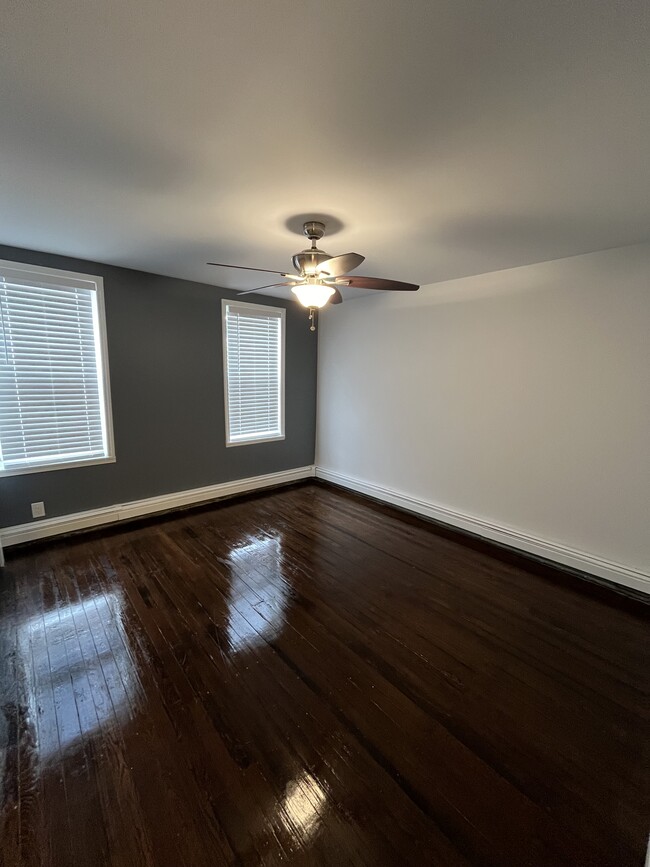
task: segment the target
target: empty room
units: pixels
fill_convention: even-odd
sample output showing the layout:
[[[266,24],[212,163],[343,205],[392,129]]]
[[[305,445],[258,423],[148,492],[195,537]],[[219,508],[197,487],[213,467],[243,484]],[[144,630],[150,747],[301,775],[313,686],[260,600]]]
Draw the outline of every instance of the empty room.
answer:
[[[329,0],[111,0],[0,0],[0,866],[5,867],[471,867],[650,867],[650,95],[650,8],[645,0],[467,0]]]

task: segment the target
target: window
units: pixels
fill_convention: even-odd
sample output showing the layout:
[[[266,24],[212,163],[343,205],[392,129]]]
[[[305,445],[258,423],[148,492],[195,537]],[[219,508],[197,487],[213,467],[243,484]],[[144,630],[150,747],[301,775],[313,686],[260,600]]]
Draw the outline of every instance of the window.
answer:
[[[114,461],[103,304],[102,278],[9,262],[0,261],[0,476],[64,468],[73,465]]]
[[[284,343],[285,309],[252,304],[227,302],[222,303],[223,313],[224,373],[226,424],[226,445],[233,446],[248,443],[284,439]]]

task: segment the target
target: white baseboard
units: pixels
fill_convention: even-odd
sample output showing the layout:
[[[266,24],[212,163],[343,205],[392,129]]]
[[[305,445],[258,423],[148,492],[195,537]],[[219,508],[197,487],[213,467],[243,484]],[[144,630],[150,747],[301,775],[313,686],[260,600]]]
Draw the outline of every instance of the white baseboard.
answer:
[[[491,540],[650,595],[650,574],[550,541],[541,539],[514,528],[504,526],[393,490],[320,467],[308,466],[149,498],[53,518],[37,519],[28,523],[0,529],[0,566],[2,562],[2,548],[39,539],[144,516],[304,479],[314,476],[415,513],[467,531]]]
[[[490,540],[595,576],[650,595],[650,575],[640,571],[558,543],[538,538],[517,529],[496,524],[481,518],[466,514],[349,476],[317,466],[315,472],[316,477],[435,520],[467,531]]]
[[[21,543],[88,528],[144,516],[185,506],[218,499],[237,494],[293,482],[314,476],[314,466],[308,466],[290,470],[222,483],[200,488],[162,495],[145,499],[57,517],[40,519],[28,523],[0,529],[0,557],[2,548]]]

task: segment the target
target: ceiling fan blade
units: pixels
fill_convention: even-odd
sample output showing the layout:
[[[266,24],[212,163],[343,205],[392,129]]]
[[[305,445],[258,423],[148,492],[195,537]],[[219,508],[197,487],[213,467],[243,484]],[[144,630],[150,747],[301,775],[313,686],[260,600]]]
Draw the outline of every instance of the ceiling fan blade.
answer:
[[[356,253],[347,253],[324,261],[319,267],[318,272],[319,276],[332,277],[338,277],[347,274],[356,268],[364,261],[365,257]]]
[[[343,298],[339,290],[335,288],[334,293],[329,299],[329,303],[335,304],[339,304],[343,302]]]
[[[259,287],[252,289],[239,291],[237,295],[244,295],[249,294],[260,291],[264,289],[285,286],[289,286],[294,284],[286,282],[281,282],[279,283],[269,284]]]
[[[258,268],[252,268],[247,266],[243,266],[221,263],[208,262],[206,264],[219,267],[231,268],[243,270],[247,270],[254,271],[277,274],[284,276],[291,276],[283,272],[273,270]]]
[[[372,277],[357,276],[353,276],[345,279],[345,284],[359,288],[378,290],[407,291],[417,291],[420,287],[415,284],[398,281]]]

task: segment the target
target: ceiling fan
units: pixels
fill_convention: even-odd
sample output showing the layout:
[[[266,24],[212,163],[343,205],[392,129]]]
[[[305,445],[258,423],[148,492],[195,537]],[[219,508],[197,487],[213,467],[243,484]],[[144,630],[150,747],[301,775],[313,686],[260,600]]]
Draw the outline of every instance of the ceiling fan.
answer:
[[[311,322],[311,331],[315,330],[314,322],[316,310],[325,306],[329,302],[337,305],[344,300],[338,287],[347,286],[376,290],[416,291],[420,287],[415,284],[372,277],[356,276],[349,276],[349,272],[355,270],[364,260],[364,256],[357,253],[348,253],[333,257],[317,247],[317,243],[325,234],[325,224],[314,220],[303,223],[303,231],[312,245],[293,255],[292,261],[296,274],[287,273],[274,270],[211,262],[206,264],[215,266],[277,274],[286,280],[269,284],[237,293],[243,295],[275,287],[288,286],[301,304],[309,309],[309,318]]]

